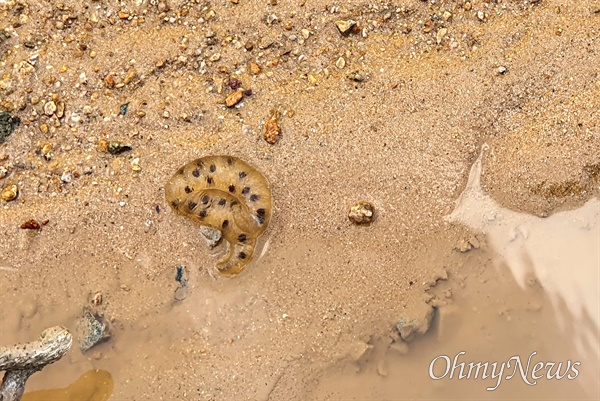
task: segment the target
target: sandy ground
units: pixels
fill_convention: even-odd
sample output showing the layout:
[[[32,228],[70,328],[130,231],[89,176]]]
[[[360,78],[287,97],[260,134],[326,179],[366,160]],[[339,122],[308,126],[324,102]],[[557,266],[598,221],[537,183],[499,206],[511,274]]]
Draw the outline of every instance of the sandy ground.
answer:
[[[287,1],[139,2],[129,4],[113,2],[0,2],[0,107],[20,118],[22,123],[0,147],[0,188],[18,185],[18,199],[0,202],[0,344],[34,340],[44,328],[59,324],[72,328],[83,307],[99,291],[104,302],[97,308],[111,321],[112,339],[82,355],[77,348],[29,381],[31,389],[66,387],[91,368],[107,370],[114,380],[113,399],[290,399],[340,399],[343,382],[336,382],[336,370],[398,340],[394,327],[400,318],[419,318],[429,306],[454,305],[472,325],[472,341],[480,337],[476,322],[484,317],[468,314],[470,302],[500,301],[487,308],[497,329],[513,340],[503,343],[504,356],[520,335],[533,339],[548,331],[553,319],[548,307],[540,324],[529,327],[528,299],[544,302],[541,293],[525,294],[507,277],[505,289],[483,298],[479,271],[491,266],[491,251],[480,236],[481,248],[463,254],[458,249],[475,234],[442,218],[451,213],[484,141],[491,147],[484,161],[483,187],[500,205],[541,216],[579,206],[598,193],[600,167],[598,26],[600,11],[595,1],[531,1],[515,2],[409,1],[398,3]],[[174,214],[164,200],[163,186],[178,167],[197,157],[224,153],[242,158],[262,172],[271,184],[275,212],[263,240],[269,243],[265,254],[234,279],[213,278],[215,258],[192,223]],[[353,226],[346,217],[349,206],[362,199],[375,204],[376,222],[366,227]],[[560,382],[523,397],[586,395],[571,382]],[[275,109],[280,112],[281,140],[273,146],[262,139],[262,127]],[[185,300],[174,303],[176,266],[187,265],[188,289]],[[116,156],[102,151],[100,140],[128,142],[134,149]],[[238,79],[247,93],[233,109],[223,104]],[[509,329],[497,319],[509,303],[522,325]],[[336,20],[356,19],[359,29],[345,37],[336,29]],[[423,369],[410,387],[428,389],[432,383]],[[29,219],[49,222],[39,231],[18,228]],[[434,349],[425,340],[410,345],[409,355]],[[568,346],[550,356],[566,358]],[[384,376],[379,371],[364,389]],[[390,373],[403,388],[409,385]]]

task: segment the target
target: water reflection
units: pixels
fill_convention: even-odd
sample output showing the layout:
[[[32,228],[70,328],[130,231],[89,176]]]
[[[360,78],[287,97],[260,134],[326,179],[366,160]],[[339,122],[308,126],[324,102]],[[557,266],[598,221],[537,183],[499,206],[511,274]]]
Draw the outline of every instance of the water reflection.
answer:
[[[22,401],[107,401],[113,393],[114,385],[112,377],[109,372],[102,370],[90,370],[77,379],[74,383],[65,388],[61,389],[42,390],[27,393],[22,397]]]

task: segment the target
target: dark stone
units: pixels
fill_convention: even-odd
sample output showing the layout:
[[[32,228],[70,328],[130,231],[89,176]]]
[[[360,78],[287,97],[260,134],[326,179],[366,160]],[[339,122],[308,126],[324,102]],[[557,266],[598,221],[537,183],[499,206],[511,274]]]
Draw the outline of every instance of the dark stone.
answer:
[[[20,121],[18,117],[13,116],[7,112],[0,110],[0,144],[4,143],[9,136],[11,135],[15,128],[19,125]]]

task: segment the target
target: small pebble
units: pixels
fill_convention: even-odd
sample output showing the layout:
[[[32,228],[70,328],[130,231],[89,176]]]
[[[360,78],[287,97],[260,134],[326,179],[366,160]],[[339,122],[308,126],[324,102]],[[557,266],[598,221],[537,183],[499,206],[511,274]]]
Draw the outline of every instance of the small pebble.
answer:
[[[169,9],[168,5],[164,2],[159,2],[158,5],[158,11],[162,13],[168,11]]]
[[[132,171],[134,171],[136,173],[142,170],[139,164],[140,160],[140,158],[134,158],[131,163]]]
[[[281,129],[278,124],[277,120],[278,116],[278,112],[274,112],[270,118],[266,122],[263,129],[263,138],[267,143],[271,144],[275,144],[280,140],[281,134]]]
[[[342,69],[345,67],[346,63],[345,59],[342,57],[340,57],[336,62],[335,64],[337,68]]]
[[[439,44],[440,44],[447,33],[447,28],[441,28],[437,31],[436,38],[436,43]]]
[[[113,76],[111,75],[107,75],[109,76],[106,76],[104,81],[107,86],[107,87],[111,88],[115,87],[115,81]]]
[[[123,81],[124,84],[126,85],[133,81],[137,76],[137,71],[133,68],[131,68],[127,73]]]
[[[70,171],[65,171],[61,176],[61,181],[65,182],[63,183],[68,183],[72,182],[73,175],[72,174]]]
[[[93,297],[91,301],[91,303],[95,306],[100,306],[102,303],[102,293],[100,292],[96,292]]]
[[[258,75],[261,71],[261,69],[259,65],[253,62],[250,62],[249,65],[249,69],[250,73],[254,75]]]
[[[341,34],[345,36],[349,35],[352,30],[353,27],[357,25],[357,22],[353,20],[349,19],[350,20],[339,20],[335,22],[337,28],[340,33]]]
[[[211,249],[215,248],[216,246],[220,244],[222,238],[222,234],[220,230],[216,230],[207,226],[202,226],[200,229],[200,233],[204,236],[207,241],[210,248]]]
[[[508,71],[506,67],[502,66],[501,66],[497,68],[497,72],[499,75],[503,75],[507,73]]]
[[[51,116],[57,111],[57,107],[54,101],[50,101],[44,104],[44,112],[47,116]]]
[[[8,186],[3,189],[0,195],[1,199],[8,202],[13,200],[17,198],[19,191],[18,186],[14,184],[9,186]]]
[[[53,156],[52,151],[53,149],[51,144],[47,143],[42,146],[41,153],[45,160],[51,160],[52,156]]]
[[[39,230],[41,227],[39,223],[39,222],[34,219],[29,219],[31,220],[26,221],[20,225],[20,228],[23,229]]]
[[[244,94],[244,90],[240,88],[228,95],[226,99],[225,98],[225,103],[227,107],[232,107],[238,103],[242,100]]]
[[[358,225],[367,224],[372,222],[374,218],[374,206],[369,202],[361,201],[351,207],[348,216],[349,220],[353,223]]]

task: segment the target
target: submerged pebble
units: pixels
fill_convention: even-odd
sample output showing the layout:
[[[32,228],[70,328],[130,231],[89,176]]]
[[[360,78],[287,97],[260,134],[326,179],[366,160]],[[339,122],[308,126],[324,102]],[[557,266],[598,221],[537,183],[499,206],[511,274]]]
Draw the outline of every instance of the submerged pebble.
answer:
[[[429,330],[434,314],[434,308],[429,305],[424,305],[422,309],[419,310],[419,315],[417,316],[404,317],[400,318],[396,326],[397,330],[404,341],[410,341],[416,337],[424,334]]]
[[[212,249],[219,245],[222,239],[222,235],[221,231],[206,226],[202,226],[200,229],[200,233],[204,236],[207,241],[210,248]]]
[[[83,316],[80,317],[77,322],[77,332],[79,345],[82,352],[85,352],[94,346],[102,342],[107,341],[111,337],[105,320],[101,315],[92,312],[91,308],[86,306],[83,310]]]

